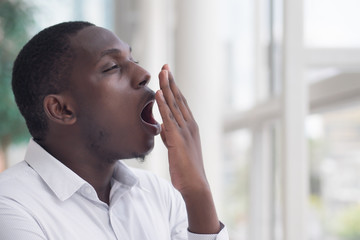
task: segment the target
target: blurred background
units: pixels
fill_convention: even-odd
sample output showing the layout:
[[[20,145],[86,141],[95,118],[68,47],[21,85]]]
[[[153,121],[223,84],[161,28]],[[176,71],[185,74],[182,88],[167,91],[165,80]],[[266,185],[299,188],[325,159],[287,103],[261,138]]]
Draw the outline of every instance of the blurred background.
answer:
[[[23,159],[29,136],[14,102],[10,86],[12,62],[23,44],[32,36],[43,28],[63,21],[76,20],[85,20],[110,29],[132,46],[134,56],[153,76],[150,86],[158,90],[157,74],[164,63],[169,63],[178,84],[187,98],[200,127],[204,159],[207,173],[214,195],[220,218],[228,226],[231,240],[351,240],[360,239],[360,29],[360,1],[354,0],[131,0],[0,0],[0,172]],[[158,136],[155,148],[144,163],[128,160],[129,165],[153,171],[168,179],[167,153]],[[158,112],[155,117],[160,120]]]

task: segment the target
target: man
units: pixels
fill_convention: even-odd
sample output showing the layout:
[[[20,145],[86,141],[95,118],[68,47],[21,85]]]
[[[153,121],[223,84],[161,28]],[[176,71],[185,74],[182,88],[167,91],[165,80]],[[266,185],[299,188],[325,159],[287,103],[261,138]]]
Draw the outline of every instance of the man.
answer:
[[[226,229],[218,220],[209,186],[204,172],[198,128],[185,99],[175,84],[168,66],[164,65],[159,75],[160,87],[156,94],[147,87],[151,75],[132,58],[130,47],[109,31],[86,22],[66,22],[44,29],[29,41],[20,52],[14,64],[12,85],[16,101],[32,136],[24,161],[0,174],[0,240],[21,239],[33,240],[44,239],[142,239],[228,239]],[[143,158],[154,147],[154,136],[160,133],[167,148],[172,186],[148,172],[127,167],[118,159]],[[163,122],[161,128],[152,115],[152,106],[156,99]]]

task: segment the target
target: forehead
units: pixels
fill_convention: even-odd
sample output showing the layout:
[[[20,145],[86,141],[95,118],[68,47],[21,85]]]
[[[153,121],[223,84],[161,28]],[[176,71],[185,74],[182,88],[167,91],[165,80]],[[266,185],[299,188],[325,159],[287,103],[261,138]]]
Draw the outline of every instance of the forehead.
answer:
[[[130,53],[130,49],[128,45],[118,38],[115,34],[108,30],[100,27],[94,26],[90,26],[79,31],[76,35],[71,38],[71,45],[73,50],[84,57],[88,60],[97,61],[101,57],[103,53],[111,49],[116,49],[123,53]]]

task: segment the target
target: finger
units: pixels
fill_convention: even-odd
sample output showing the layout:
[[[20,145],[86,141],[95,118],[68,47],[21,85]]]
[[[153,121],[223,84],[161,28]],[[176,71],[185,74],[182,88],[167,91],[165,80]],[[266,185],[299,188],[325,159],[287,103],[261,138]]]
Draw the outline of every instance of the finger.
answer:
[[[177,102],[174,96],[172,89],[170,88],[169,75],[168,71],[166,70],[162,70],[159,75],[159,77],[160,87],[163,93],[164,98],[177,123],[179,126],[183,126],[185,121],[181,111]]]
[[[183,115],[183,118],[187,121],[194,118],[191,111],[184,96],[183,95],[180,90],[175,83],[174,77],[173,76],[167,63],[166,65],[163,65],[162,70],[167,70],[169,74],[169,81],[170,87],[173,92],[173,94],[179,107],[179,108]]]
[[[161,124],[161,127],[162,131],[160,133],[161,138],[165,146],[168,147],[167,140],[166,139],[166,135],[165,130],[166,132],[164,125],[165,124]]]
[[[169,70],[168,75],[169,73],[169,79],[170,87],[173,93],[174,97],[181,112],[185,121],[188,121],[193,118],[189,106],[188,108],[187,102],[185,98],[178,87],[177,86],[174,80],[174,78],[171,72]]]
[[[188,105],[186,98],[185,98],[181,92],[180,90],[179,93],[182,99],[182,101],[187,111],[187,115],[188,113],[187,117],[190,119],[194,119],[192,112],[189,106]]]
[[[173,130],[178,128],[178,125],[174,118],[173,114],[172,113],[167,104],[163,94],[162,90],[158,90],[155,95],[155,97],[158,107],[163,123],[164,128],[163,130],[164,132]]]

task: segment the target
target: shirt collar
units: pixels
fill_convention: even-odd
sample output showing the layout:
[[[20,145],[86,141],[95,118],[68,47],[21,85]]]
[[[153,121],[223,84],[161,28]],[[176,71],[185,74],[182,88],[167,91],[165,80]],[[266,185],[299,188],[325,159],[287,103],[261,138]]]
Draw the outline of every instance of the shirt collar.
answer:
[[[88,183],[70,169],[63,164],[44,149],[32,139],[30,139],[25,156],[25,160],[39,175],[60,200],[64,201],[70,197],[84,185]],[[140,185],[138,177],[123,163],[118,160],[114,172],[113,178],[124,186],[125,186],[129,189],[136,185],[143,189]]]
[[[82,185],[86,184],[86,181],[84,180],[63,164],[50,154],[37,143],[32,139],[31,139],[28,145],[27,150],[25,156],[25,160],[39,175],[48,186],[56,195],[60,200],[64,201],[76,192]]]
[[[139,184],[139,180],[137,176],[123,163],[121,161],[117,161],[117,163],[114,170],[113,179],[117,181],[130,188],[134,186]]]

